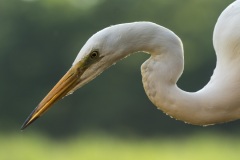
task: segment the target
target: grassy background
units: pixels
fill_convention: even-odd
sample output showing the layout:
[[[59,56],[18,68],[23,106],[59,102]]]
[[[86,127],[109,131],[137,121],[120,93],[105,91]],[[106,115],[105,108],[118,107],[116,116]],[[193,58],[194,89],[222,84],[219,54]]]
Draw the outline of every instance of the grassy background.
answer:
[[[216,134],[199,134],[186,137],[171,138],[173,137],[165,138],[135,138],[137,137],[127,138],[114,137],[104,134],[87,134],[76,137],[58,140],[45,137],[47,136],[25,133],[24,132],[17,135],[0,135],[0,160],[51,160],[55,159],[60,160],[115,160],[157,160],[161,159],[168,160],[239,160],[240,141],[239,138]]]

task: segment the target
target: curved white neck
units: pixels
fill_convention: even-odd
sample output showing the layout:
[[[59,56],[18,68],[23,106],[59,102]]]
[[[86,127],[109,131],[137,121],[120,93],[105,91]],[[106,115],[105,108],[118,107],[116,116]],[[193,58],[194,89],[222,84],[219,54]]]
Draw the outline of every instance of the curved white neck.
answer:
[[[228,85],[231,83],[236,83],[236,77],[233,78],[234,74],[226,73],[229,79],[228,81],[219,76],[224,73],[218,72],[218,68],[223,66],[216,67],[215,73],[207,85],[202,89],[197,92],[192,93],[183,91],[177,87],[176,83],[182,73],[184,61],[183,50],[181,40],[171,31],[155,24],[143,22],[138,23],[146,23],[147,27],[143,25],[145,27],[135,27],[140,25],[133,25],[129,27],[134,31],[128,33],[125,37],[121,37],[121,44],[124,44],[120,48],[124,47],[123,53],[126,53],[123,57],[130,52],[144,51],[151,54],[151,57],[143,64],[141,69],[143,78],[143,82],[144,88],[149,98],[157,107],[170,116],[188,123],[199,125],[206,125],[225,122],[237,119],[240,117],[240,111],[238,105],[240,103],[240,99],[235,96],[240,94],[231,94],[233,88],[238,86]],[[144,28],[150,29],[150,33],[145,30]],[[124,39],[128,39],[127,43],[124,43]],[[235,99],[239,99],[237,103]],[[229,81],[233,79],[233,82]]]
[[[234,120],[239,118],[240,113],[239,106],[240,102],[239,98],[236,93],[233,94],[234,87],[227,84],[232,82],[228,81],[212,79],[205,87],[198,91],[192,93],[181,90],[176,84],[176,79],[169,75],[173,72],[174,68],[165,64],[166,61],[160,56],[153,56],[143,64],[141,69],[142,73],[143,81],[144,88],[150,100],[160,109],[168,115],[176,119],[184,121],[184,122],[199,125],[207,125],[229,121]]]

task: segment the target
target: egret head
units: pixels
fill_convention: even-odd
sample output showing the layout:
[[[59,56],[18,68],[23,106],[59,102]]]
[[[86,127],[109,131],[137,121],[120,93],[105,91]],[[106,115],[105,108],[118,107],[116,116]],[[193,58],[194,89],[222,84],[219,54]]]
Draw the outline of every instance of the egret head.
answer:
[[[120,58],[122,54],[119,54],[119,46],[117,46],[118,42],[118,38],[116,38],[117,33],[113,34],[114,27],[109,27],[105,29],[100,31],[95,34],[90,38],[89,39],[82,48],[74,61],[72,67],[74,67],[74,66],[79,69],[83,67],[81,64],[87,62],[88,64],[86,68],[79,78],[79,82],[70,92],[70,93],[74,91],[87,83],[93,79],[114,63]]]
[[[29,116],[21,128],[24,129],[35,120],[42,115],[57,101],[70,94],[93,79],[111,65],[122,56],[117,56],[116,52],[118,47],[117,46],[117,37],[110,34],[114,31],[114,27],[110,27],[98,32],[91,37],[81,49],[72,66],[69,70],[60,80],[46,96],[33,111]]]

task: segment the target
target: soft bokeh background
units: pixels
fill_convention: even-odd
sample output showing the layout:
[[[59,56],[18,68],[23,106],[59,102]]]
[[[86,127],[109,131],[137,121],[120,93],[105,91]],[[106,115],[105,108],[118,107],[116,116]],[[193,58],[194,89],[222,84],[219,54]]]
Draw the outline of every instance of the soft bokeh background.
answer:
[[[91,160],[100,159],[168,159],[237,159],[240,147],[239,128],[240,121],[206,127],[194,126],[172,119],[161,112],[149,101],[143,89],[141,79],[140,66],[149,56],[145,54],[135,54],[113,66],[96,79],[65,99],[55,105],[52,109],[23,132],[19,132],[21,125],[29,114],[46,94],[68,69],[80,49],[89,37],[97,31],[113,24],[136,21],[152,21],[173,30],[183,40],[185,51],[185,71],[177,85],[188,91],[196,91],[205,85],[209,79],[215,66],[215,56],[212,44],[212,34],[215,23],[220,13],[232,0],[221,1],[216,0],[101,0],[0,0],[0,83],[1,87],[0,106],[0,160],[71,159],[87,159]]]

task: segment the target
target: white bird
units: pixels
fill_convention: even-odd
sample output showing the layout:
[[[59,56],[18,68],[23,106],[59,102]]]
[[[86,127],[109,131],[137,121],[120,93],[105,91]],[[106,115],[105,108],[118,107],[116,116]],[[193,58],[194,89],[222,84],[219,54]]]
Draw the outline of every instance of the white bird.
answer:
[[[201,125],[208,125],[236,120],[240,118],[240,0],[236,0],[223,11],[218,20],[215,27],[213,37],[213,42],[217,57],[216,67],[210,80],[205,87],[196,92],[187,92],[180,89],[176,84],[183,71],[184,63],[184,55],[182,42],[178,36],[168,29],[151,22],[138,22],[121,24],[108,27],[98,32],[91,37],[82,48],[77,56],[70,69],[32,112],[23,125],[21,129],[25,128],[51,107],[54,102],[73,92],[93,79],[102,72],[116,62],[134,52],[142,51],[151,54],[150,58],[141,66],[142,80],[145,91],[150,100],[161,110],[172,117],[190,124]]]

